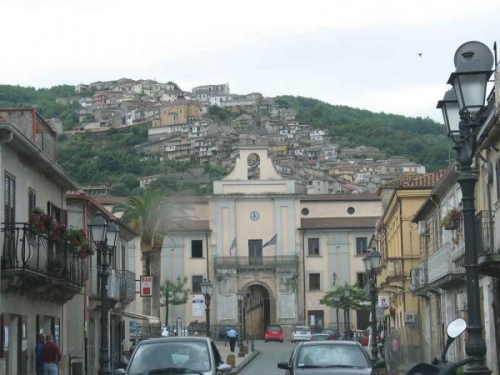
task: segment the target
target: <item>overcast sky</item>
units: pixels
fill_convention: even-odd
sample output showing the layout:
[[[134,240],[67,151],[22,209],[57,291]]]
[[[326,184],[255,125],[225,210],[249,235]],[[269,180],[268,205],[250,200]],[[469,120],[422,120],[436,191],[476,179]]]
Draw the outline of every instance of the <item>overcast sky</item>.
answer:
[[[496,0],[331,0],[210,0],[177,1],[173,0],[4,0],[2,4],[2,34],[0,46],[0,83],[43,87],[127,78],[177,82],[185,91],[202,84],[229,83],[232,92],[242,94],[257,91],[268,97],[285,94],[313,97],[334,104],[342,104],[377,111],[424,117],[428,116],[441,122],[441,115],[434,107],[447,89],[446,82],[452,69],[455,50],[465,41],[478,40],[492,48],[499,29],[500,1]]]

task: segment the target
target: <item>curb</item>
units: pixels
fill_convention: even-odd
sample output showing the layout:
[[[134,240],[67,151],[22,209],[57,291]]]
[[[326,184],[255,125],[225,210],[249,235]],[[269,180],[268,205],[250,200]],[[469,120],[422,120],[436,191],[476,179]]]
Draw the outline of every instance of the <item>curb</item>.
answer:
[[[237,374],[245,368],[256,356],[260,354],[260,352],[259,350],[255,350],[254,352],[249,354],[238,366],[228,373],[231,374]]]

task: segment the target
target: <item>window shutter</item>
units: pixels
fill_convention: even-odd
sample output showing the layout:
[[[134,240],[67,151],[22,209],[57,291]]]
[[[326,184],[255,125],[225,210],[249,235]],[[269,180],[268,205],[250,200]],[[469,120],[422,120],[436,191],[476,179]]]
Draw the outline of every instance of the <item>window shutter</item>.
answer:
[[[29,198],[28,196],[29,202],[29,214],[31,214],[35,208],[36,206],[36,191],[30,188],[29,191]]]

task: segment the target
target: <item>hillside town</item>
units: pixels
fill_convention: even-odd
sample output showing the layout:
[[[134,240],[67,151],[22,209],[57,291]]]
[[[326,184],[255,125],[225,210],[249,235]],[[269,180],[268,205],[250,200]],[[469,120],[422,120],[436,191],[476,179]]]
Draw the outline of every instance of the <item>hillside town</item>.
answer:
[[[64,134],[96,134],[114,128],[123,128],[133,126],[148,126],[148,142],[137,146],[153,159],[185,161],[203,164],[221,165],[230,170],[234,167],[240,144],[256,144],[268,146],[275,170],[282,175],[294,180],[309,194],[343,193],[348,194],[375,193],[381,184],[404,174],[426,173],[425,167],[403,157],[393,156],[387,157],[377,148],[364,146],[352,147],[343,146],[343,140],[328,134],[327,130],[315,129],[296,120],[296,113],[292,109],[280,108],[274,100],[259,93],[252,93],[245,95],[231,94],[229,84],[206,85],[193,88],[190,92],[175,89],[175,84],[144,80],[119,79],[121,80],[76,85],[74,97],[56,99],[62,103],[78,100],[80,125]],[[210,114],[210,107],[222,108],[232,114],[230,121],[217,121]],[[141,176],[141,186],[146,186],[160,176]],[[56,118],[48,121],[62,133],[62,125]],[[84,190],[91,191],[102,190],[96,186],[87,186]],[[251,172],[254,179],[259,177],[257,170]]]

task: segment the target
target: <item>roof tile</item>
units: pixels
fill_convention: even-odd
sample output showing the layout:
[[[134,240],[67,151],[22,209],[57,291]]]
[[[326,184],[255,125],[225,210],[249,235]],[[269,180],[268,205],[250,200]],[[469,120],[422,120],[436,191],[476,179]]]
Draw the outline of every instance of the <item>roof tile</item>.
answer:
[[[383,184],[380,188],[391,187],[401,189],[426,189],[433,188],[445,173],[446,169],[438,170],[440,171],[424,174],[418,174],[406,175],[397,179],[391,180]]]

